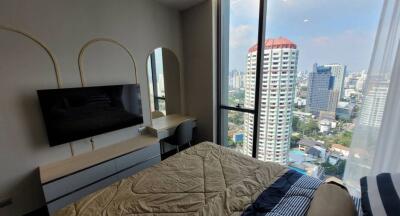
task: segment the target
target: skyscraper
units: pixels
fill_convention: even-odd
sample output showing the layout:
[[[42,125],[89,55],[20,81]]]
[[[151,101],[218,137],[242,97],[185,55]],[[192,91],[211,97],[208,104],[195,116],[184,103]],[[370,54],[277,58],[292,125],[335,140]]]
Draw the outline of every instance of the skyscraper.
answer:
[[[236,70],[232,70],[229,74],[229,84],[230,88],[235,89],[239,89],[244,87],[244,73],[240,71]]]
[[[265,41],[264,60],[261,81],[262,86],[260,104],[259,140],[257,151],[257,159],[265,161],[271,161],[286,164],[288,160],[288,152],[290,144],[292,113],[292,105],[294,97],[294,92],[298,58],[298,52],[296,44],[285,38],[269,39]],[[255,66],[257,55],[257,44],[249,49],[245,88],[245,106],[250,107],[254,105],[255,75]],[[253,141],[253,116],[249,114],[245,114],[245,136],[243,148],[243,153],[251,156]]]
[[[342,99],[344,96],[344,80],[346,72],[346,66],[341,64],[328,64],[323,66],[328,67],[330,67],[332,76],[334,76],[335,80],[334,79],[333,91],[336,91],[338,95],[338,100]]]
[[[388,94],[389,86],[390,81],[380,77],[372,77],[368,87],[365,92],[366,95],[364,97],[363,108],[360,114],[359,121],[360,126],[365,126],[369,127],[380,128],[381,123],[383,116],[384,109],[387,95]]]
[[[332,76],[331,67],[319,66],[314,64],[312,73],[309,74],[308,91],[306,107],[306,111],[313,113],[315,115],[319,115],[319,111],[333,111],[332,103],[334,99],[338,97],[338,94],[334,95],[332,93],[334,81],[334,77]]]

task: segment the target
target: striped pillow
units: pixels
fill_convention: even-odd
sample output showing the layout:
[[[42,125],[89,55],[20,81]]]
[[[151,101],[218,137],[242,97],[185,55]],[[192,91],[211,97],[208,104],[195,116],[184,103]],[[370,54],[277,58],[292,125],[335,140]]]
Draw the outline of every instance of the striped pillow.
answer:
[[[372,176],[364,177],[360,179],[361,189],[361,196],[362,208],[365,215],[370,216],[374,215],[375,216],[392,216],[396,216],[400,215],[400,173],[398,174],[383,173],[376,176]]]

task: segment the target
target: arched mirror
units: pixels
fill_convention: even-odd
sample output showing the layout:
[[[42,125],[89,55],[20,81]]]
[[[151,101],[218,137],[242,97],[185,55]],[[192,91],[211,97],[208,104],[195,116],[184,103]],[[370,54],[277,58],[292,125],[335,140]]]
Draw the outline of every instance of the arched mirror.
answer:
[[[164,48],[157,48],[150,54],[147,60],[147,70],[149,86],[150,100],[150,106],[153,119],[160,117],[164,115],[173,114],[179,114],[181,111],[181,100],[180,79],[179,64],[178,60],[176,56],[171,50]]]

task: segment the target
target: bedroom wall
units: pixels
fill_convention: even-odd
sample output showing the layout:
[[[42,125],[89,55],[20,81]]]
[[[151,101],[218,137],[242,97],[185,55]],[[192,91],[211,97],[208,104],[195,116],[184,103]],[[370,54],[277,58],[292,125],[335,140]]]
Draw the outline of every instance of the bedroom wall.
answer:
[[[214,141],[215,135],[215,96],[215,77],[216,71],[215,62],[215,36],[212,32],[216,33],[215,29],[216,21],[216,0],[208,0],[182,12],[182,31],[183,39],[184,69],[185,103],[185,108],[186,114],[197,118],[197,142],[202,141]]]
[[[132,54],[135,61],[137,80],[141,85],[145,125],[150,123],[148,92],[146,73],[146,62],[148,54],[156,47],[165,47],[174,51],[181,63],[183,59],[181,37],[180,15],[178,11],[166,7],[154,1],[144,0],[124,0],[118,1],[96,0],[65,0],[61,1],[45,0],[28,1],[16,0],[1,0],[0,5],[0,26],[8,26],[27,33],[42,42],[55,58],[62,87],[77,87],[82,86],[78,64],[78,56],[83,45],[94,38],[109,38],[116,41],[98,41],[91,44],[85,49],[81,59],[83,75],[86,85],[104,85],[136,82],[134,66],[125,48]],[[16,32],[0,29],[0,158],[0,200],[11,197],[14,204],[6,208],[0,209],[0,215],[20,215],[43,205],[43,200],[36,170],[39,165],[71,157],[71,150],[68,144],[49,148],[36,94],[37,89],[57,88],[57,78],[52,60],[44,49],[31,39]],[[95,144],[97,148],[136,136],[138,128],[133,127],[94,137]],[[91,150],[88,139],[72,143],[74,154],[79,154]]]

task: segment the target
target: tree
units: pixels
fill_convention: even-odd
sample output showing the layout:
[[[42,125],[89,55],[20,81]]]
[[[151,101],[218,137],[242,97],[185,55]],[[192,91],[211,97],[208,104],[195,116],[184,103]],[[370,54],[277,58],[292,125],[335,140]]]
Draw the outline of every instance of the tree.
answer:
[[[321,167],[325,168],[324,169],[324,171],[325,175],[336,176],[337,170],[336,166],[332,165],[328,162],[325,162],[321,164]]]
[[[290,148],[297,148],[298,146],[298,141],[302,138],[299,136],[293,136],[292,134],[290,144]]]
[[[228,146],[231,147],[236,147],[236,144],[230,136],[228,136]]]
[[[346,164],[346,160],[339,160],[339,161],[337,165],[337,175],[339,178],[343,178],[344,173]]]
[[[333,142],[339,144],[343,145],[347,147],[350,147],[352,139],[352,132],[346,131],[343,132],[339,134],[334,137]]]
[[[346,162],[346,160],[344,160],[340,159],[335,165],[331,165],[329,162],[325,162],[320,165],[324,168],[324,174],[326,175],[335,176],[339,178],[342,178],[344,173]]]
[[[319,132],[319,127],[316,121],[315,121],[311,119],[309,119],[309,120],[304,126],[304,134],[308,136],[315,135]]]
[[[293,115],[292,124],[292,131],[298,131],[299,129],[299,125],[300,127],[301,122],[299,118],[300,117],[294,116]]]

